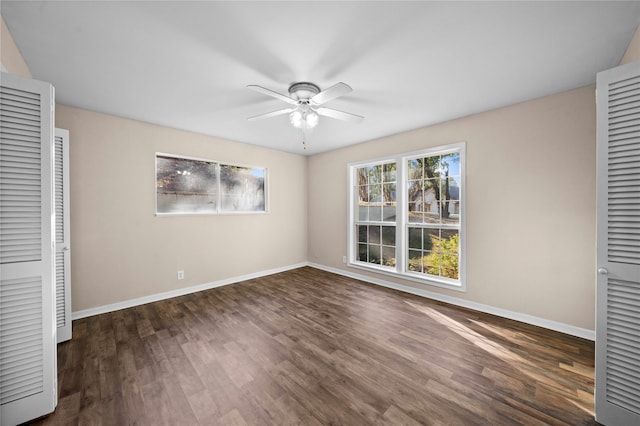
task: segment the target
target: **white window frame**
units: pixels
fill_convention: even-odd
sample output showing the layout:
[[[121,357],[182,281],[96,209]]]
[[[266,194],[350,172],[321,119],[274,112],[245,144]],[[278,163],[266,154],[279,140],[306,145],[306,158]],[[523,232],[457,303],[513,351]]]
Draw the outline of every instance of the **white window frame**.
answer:
[[[348,182],[348,199],[347,266],[355,268],[365,270],[443,288],[466,292],[466,142],[462,142],[411,152],[398,154],[380,158],[347,164]],[[407,202],[408,178],[407,161],[413,158],[449,154],[456,152],[460,152],[460,195],[459,252],[458,275],[457,280],[410,271],[407,267],[408,241],[408,208]],[[358,220],[358,195],[355,189],[357,181],[356,170],[362,167],[386,163],[395,160],[397,175],[396,198],[396,266],[392,267],[372,264],[357,260],[356,227]],[[384,225],[393,225],[393,222],[385,222]]]

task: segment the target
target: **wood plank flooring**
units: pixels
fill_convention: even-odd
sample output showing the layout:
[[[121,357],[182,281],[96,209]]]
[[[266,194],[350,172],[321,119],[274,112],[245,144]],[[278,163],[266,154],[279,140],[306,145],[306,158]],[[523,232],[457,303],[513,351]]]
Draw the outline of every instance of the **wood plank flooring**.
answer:
[[[75,321],[72,340],[58,346],[59,403],[55,412],[33,424],[79,425],[294,425],[417,425],[492,425],[593,424],[594,348],[593,342],[391,290],[308,267]]]

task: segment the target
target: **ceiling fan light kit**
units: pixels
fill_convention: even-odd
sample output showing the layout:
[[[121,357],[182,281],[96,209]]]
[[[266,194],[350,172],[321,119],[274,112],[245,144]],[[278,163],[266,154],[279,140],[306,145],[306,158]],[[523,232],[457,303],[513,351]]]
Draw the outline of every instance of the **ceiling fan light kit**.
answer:
[[[304,108],[294,110],[290,115],[290,119],[291,123],[295,128],[306,129],[312,129],[318,125],[319,119],[319,115],[306,105],[302,107]]]
[[[308,82],[297,82],[290,85],[288,90],[289,96],[284,95],[258,85],[249,85],[248,88],[283,101],[293,106],[293,107],[262,114],[248,118],[249,122],[285,114],[289,114],[290,121],[293,126],[303,131],[303,144],[306,150],[306,145],[304,139],[304,131],[315,128],[318,124],[320,115],[344,121],[356,123],[360,122],[365,118],[358,115],[320,106],[329,101],[351,92],[352,88],[348,85],[341,82],[334,85],[323,91],[316,84]]]

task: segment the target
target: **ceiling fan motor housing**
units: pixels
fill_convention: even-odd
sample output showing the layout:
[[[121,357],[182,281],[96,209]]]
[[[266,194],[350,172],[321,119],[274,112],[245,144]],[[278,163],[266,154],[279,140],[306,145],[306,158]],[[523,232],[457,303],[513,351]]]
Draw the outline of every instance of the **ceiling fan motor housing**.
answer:
[[[289,89],[289,93],[292,98],[301,101],[308,101],[312,97],[320,92],[320,88],[316,85],[312,83],[308,82],[298,82],[290,85]]]

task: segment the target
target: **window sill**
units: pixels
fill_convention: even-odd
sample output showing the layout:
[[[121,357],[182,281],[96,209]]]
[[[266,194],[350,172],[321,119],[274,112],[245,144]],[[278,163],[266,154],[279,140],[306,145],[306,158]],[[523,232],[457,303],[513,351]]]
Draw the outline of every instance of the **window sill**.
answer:
[[[155,216],[161,217],[178,216],[207,216],[205,215],[214,216],[219,216],[242,215],[265,215],[270,214],[270,211],[246,211],[244,212],[240,211],[235,212],[156,212]]]
[[[430,277],[425,277],[420,274],[408,272],[406,273],[400,273],[390,269],[381,266],[379,267],[373,265],[365,264],[358,262],[349,262],[347,266],[357,269],[381,274],[426,285],[462,292],[466,292],[466,287],[464,284],[463,280],[457,281],[449,280],[445,278],[440,279],[429,276]]]

